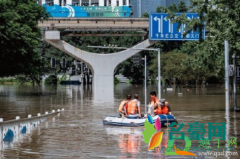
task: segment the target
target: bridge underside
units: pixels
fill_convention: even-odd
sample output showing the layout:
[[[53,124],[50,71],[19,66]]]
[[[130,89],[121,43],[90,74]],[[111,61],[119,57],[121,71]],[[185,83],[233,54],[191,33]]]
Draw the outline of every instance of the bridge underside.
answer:
[[[118,64],[119,65],[122,62],[141,51],[142,50],[133,50],[137,48],[146,48],[155,43],[148,40],[145,40],[142,42],[132,47],[133,49],[128,49],[123,51],[117,52],[118,53],[105,54],[91,53],[77,48],[62,40],[60,40],[60,31],[45,31],[44,36],[44,40],[53,46],[68,54],[76,59],[84,62],[89,65],[93,74],[93,88],[94,102],[98,103],[102,101],[103,102],[109,102],[113,103],[114,99],[114,70]]]

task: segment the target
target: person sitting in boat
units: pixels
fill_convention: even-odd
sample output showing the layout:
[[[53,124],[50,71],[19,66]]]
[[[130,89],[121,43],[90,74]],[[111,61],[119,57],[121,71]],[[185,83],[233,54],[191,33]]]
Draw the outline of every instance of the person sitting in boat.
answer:
[[[128,105],[129,106],[125,107],[124,108],[126,115],[127,116],[133,118],[139,117],[143,116],[141,114],[140,102],[139,100],[139,96],[140,95],[136,94],[134,95],[134,99],[129,102],[128,101]]]
[[[125,99],[120,103],[118,111],[120,116],[124,117],[124,115],[126,115],[124,111],[124,109],[128,104],[129,101],[131,101],[132,97],[130,94],[128,94],[126,99]]]
[[[160,102],[161,110],[161,114],[172,114],[171,111],[171,109],[167,101],[164,100],[166,99],[161,99]]]
[[[156,93],[157,92],[154,91],[150,92],[150,96],[151,100],[149,107],[148,113],[151,115],[158,114],[157,112],[159,107],[160,100],[156,97]]]

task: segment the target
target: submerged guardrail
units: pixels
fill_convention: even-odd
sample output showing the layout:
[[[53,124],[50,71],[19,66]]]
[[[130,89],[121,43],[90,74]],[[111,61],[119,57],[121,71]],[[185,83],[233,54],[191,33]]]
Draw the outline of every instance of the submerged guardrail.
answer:
[[[19,115],[15,117],[17,118],[13,120],[3,121],[3,118],[0,118],[0,150],[3,149],[3,142],[11,142],[18,141],[19,138],[23,138],[25,134],[30,134],[32,130],[38,126],[39,124],[43,122],[49,118],[54,116],[55,115],[56,115],[62,111],[64,111],[64,109],[60,110],[59,108],[57,111],[53,110],[49,113],[50,112],[45,112],[45,114],[41,115],[39,112],[36,117],[32,117],[32,115],[28,115],[28,118],[20,119]]]

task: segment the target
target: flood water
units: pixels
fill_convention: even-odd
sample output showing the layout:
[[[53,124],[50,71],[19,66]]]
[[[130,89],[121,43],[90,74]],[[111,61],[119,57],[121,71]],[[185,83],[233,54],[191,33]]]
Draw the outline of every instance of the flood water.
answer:
[[[29,135],[17,142],[4,144],[9,144],[2,150],[0,150],[0,158],[54,158],[58,159],[65,158],[162,158],[191,158],[188,156],[165,156],[158,151],[154,150],[148,151],[148,144],[145,144],[142,133],[144,129],[143,127],[133,128],[108,126],[104,126],[102,121],[106,116],[115,115],[119,104],[126,94],[131,94],[140,93],[141,109],[144,110],[144,90],[142,85],[119,84],[114,87],[114,103],[94,101],[93,94],[90,86],[41,86],[41,87],[10,85],[0,85],[0,118],[7,120],[14,119],[17,115],[25,119],[29,113],[35,116],[39,113],[63,108],[66,110],[54,119],[41,124]],[[172,111],[179,123],[186,124],[180,131],[188,134],[189,124],[194,122],[205,123],[206,137],[208,132],[208,122],[213,123],[230,123],[226,125],[226,141],[221,141],[219,145],[225,146],[229,137],[238,137],[237,142],[238,146],[236,150],[240,156],[240,112],[235,112],[231,110],[225,112],[225,101],[224,86],[220,85],[214,85],[199,89],[191,88],[177,88],[173,91],[169,92],[165,91],[162,92],[162,97],[169,101]],[[161,128],[164,132],[162,146],[167,145],[168,137],[167,128]],[[147,89],[147,95],[151,91],[157,91],[157,85],[150,85]],[[218,141],[210,141],[211,147],[217,147]],[[198,158],[216,158],[213,156],[200,156],[195,152]],[[196,147],[200,144],[196,141],[191,144]],[[177,146],[183,144],[180,142],[176,142]],[[239,156],[232,156],[229,158],[239,158]],[[240,106],[240,94],[238,102]],[[227,158],[225,156],[217,158]],[[105,94],[107,100],[108,94]]]

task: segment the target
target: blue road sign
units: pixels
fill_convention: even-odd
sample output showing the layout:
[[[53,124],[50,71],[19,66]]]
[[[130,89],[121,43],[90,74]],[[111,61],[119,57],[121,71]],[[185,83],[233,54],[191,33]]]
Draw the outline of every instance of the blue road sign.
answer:
[[[152,40],[176,40],[174,41],[181,40],[199,40],[200,33],[198,32],[194,32],[192,31],[184,37],[183,35],[184,33],[184,29],[186,26],[186,24],[181,24],[181,26],[178,30],[178,23],[172,23],[171,20],[166,18],[169,15],[166,13],[150,13],[149,22],[149,39]],[[195,18],[199,18],[198,14],[196,13],[186,13],[186,17],[190,20]],[[205,29],[204,29],[202,38],[205,39]],[[177,16],[179,16],[182,14],[180,13],[176,13]]]

